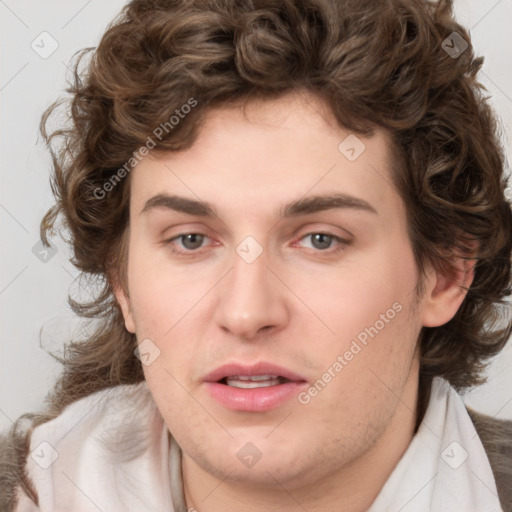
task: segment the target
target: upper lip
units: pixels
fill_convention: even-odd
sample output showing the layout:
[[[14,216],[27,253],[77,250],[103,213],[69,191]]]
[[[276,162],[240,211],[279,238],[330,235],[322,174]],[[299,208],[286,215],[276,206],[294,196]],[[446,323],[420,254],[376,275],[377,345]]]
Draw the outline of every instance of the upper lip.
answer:
[[[209,382],[217,382],[229,376],[245,376],[266,375],[270,375],[283,377],[291,381],[307,381],[304,377],[287,369],[269,362],[261,361],[253,364],[231,363],[225,364],[217,368],[205,376],[204,381]]]

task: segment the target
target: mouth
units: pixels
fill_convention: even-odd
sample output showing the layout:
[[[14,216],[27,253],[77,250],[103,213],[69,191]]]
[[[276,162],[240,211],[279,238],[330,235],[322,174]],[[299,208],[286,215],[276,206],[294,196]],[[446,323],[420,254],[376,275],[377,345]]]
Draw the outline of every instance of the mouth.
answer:
[[[269,387],[291,382],[290,380],[280,376],[272,375],[256,375],[252,376],[240,375],[236,375],[223,378],[219,382],[225,385],[241,389],[249,389]]]
[[[204,381],[209,382],[219,382],[224,381],[223,383],[227,385],[235,385],[241,382],[262,383],[267,386],[288,382],[305,382],[306,380],[303,376],[293,371],[270,362],[261,361],[253,364],[235,363],[231,363],[225,364],[217,368],[204,377]]]
[[[203,383],[211,397],[223,406],[232,410],[256,412],[262,412],[279,407],[294,396],[308,384],[305,378],[285,368],[264,362],[260,362],[252,365],[246,365],[235,363],[222,366],[206,376]]]

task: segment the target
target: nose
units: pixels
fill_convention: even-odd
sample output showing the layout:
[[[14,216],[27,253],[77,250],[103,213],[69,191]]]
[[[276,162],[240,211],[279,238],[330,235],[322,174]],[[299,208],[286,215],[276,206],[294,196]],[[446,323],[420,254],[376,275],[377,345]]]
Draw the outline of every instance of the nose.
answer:
[[[271,271],[267,266],[267,259],[264,251],[255,261],[249,263],[235,253],[233,260],[233,267],[217,290],[218,296],[218,302],[215,313],[215,321],[220,328],[238,338],[253,341],[262,336],[268,335],[282,329],[289,323],[289,310],[286,293],[286,289],[275,275],[275,270]]]

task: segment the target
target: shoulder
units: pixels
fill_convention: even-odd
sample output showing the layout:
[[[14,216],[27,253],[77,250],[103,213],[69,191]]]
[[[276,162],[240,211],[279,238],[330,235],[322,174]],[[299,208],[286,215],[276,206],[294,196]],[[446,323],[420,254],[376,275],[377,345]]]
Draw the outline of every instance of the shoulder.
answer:
[[[499,466],[512,471],[512,461],[510,457],[512,454],[512,421],[508,420],[501,420],[477,412],[468,407],[467,409],[470,416],[482,442],[488,453],[495,457],[502,456],[497,459]]]
[[[501,503],[505,512],[512,512],[512,421],[502,420],[491,417],[477,412],[467,407],[468,412],[486,452],[495,478]]]
[[[30,512],[38,509],[34,508],[37,501],[37,497],[26,472],[25,468],[28,449],[27,434],[23,429],[23,423],[24,417],[20,417],[13,425],[9,431],[0,433],[0,511],[5,512],[12,512],[18,504],[19,507],[15,509],[26,512]]]
[[[145,381],[135,384],[120,385],[98,391],[69,404],[55,417],[31,429],[23,455],[19,457],[17,475],[10,469],[11,465],[7,459],[16,449],[8,439],[0,439],[0,472],[6,476],[6,490],[0,485],[2,493],[9,493],[9,508],[4,510],[28,511],[37,510],[35,503],[53,510],[61,496],[71,499],[73,489],[60,492],[70,481],[62,481],[63,472],[75,481],[85,475],[84,483],[92,485],[87,476],[95,473],[99,463],[109,475],[114,467],[128,467],[133,460],[144,460],[161,440],[163,423]],[[28,507],[28,500],[21,488],[18,476],[22,473],[26,475],[35,496]],[[55,488],[59,488],[59,495],[52,495]],[[105,491],[104,481],[102,490],[97,489],[98,493]],[[107,482],[113,485],[117,482]]]

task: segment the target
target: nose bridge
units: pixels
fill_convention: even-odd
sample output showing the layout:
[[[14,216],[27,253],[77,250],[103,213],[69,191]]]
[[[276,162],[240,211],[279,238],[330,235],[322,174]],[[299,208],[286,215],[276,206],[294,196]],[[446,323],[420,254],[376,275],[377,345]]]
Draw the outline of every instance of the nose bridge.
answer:
[[[278,282],[267,267],[268,262],[268,252],[252,237],[246,237],[236,248],[236,252],[233,256],[231,271],[223,282],[216,311],[216,321],[220,327],[239,337],[250,338],[255,337],[260,329],[272,327],[276,328],[287,321],[287,313],[284,294]]]

